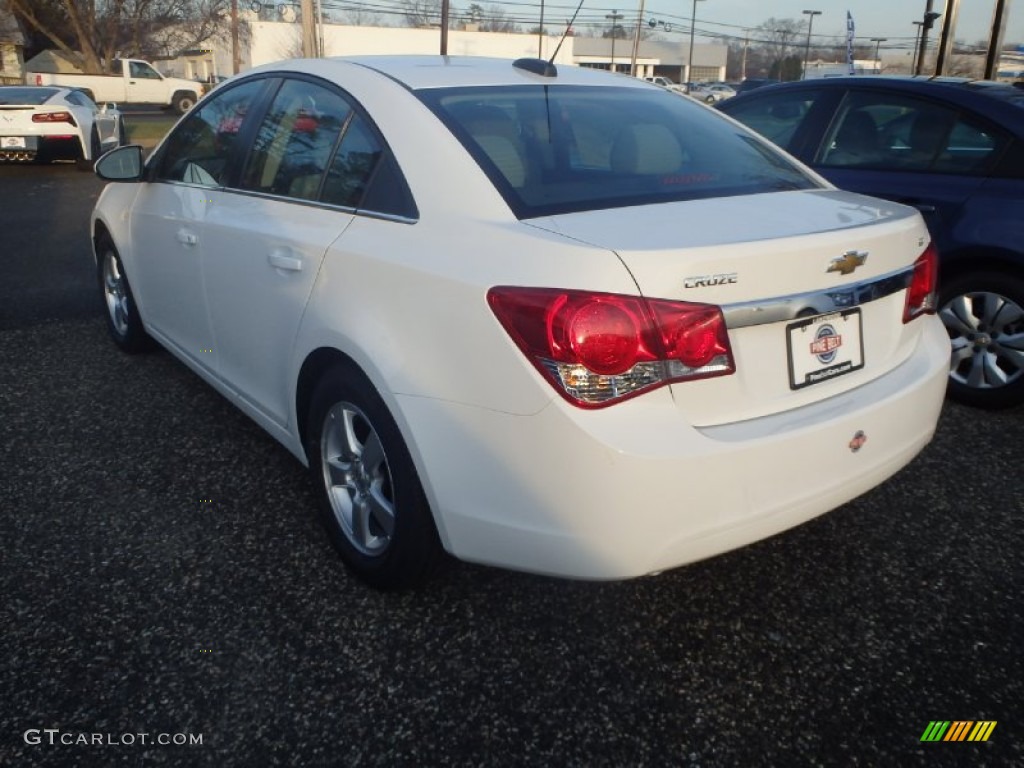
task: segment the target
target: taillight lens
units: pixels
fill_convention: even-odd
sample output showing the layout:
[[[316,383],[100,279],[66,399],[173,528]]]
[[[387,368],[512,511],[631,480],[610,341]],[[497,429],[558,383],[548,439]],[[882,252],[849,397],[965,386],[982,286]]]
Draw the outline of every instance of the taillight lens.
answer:
[[[913,268],[912,278],[907,290],[903,322],[906,323],[923,314],[935,314],[937,301],[938,254],[934,243],[930,243],[926,249],[916,261]]]
[[[525,355],[567,400],[581,407],[602,407],[671,382],[731,374],[735,370],[723,315],[717,306],[640,298],[615,294],[540,288],[494,287],[488,293],[488,302],[497,318]]]
[[[58,111],[54,112],[49,112],[35,113],[32,117],[32,122],[37,123],[60,123],[64,122],[76,125],[75,121],[71,113],[66,111]]]

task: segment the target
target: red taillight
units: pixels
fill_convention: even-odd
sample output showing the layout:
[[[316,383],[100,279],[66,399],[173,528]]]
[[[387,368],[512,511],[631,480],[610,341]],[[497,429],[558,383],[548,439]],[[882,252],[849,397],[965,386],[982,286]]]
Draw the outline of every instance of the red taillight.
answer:
[[[70,112],[61,111],[55,112],[45,112],[33,114],[32,119],[33,123],[55,123],[66,122],[72,125],[76,125],[75,121]]]
[[[938,253],[934,243],[930,243],[914,264],[911,281],[907,291],[903,322],[907,323],[916,317],[923,314],[934,314],[936,310],[937,294]]]
[[[715,306],[602,293],[538,288],[496,287],[488,291],[488,302],[500,322],[526,356],[569,402],[582,407],[600,407],[672,382],[730,374],[735,370],[721,309]]]

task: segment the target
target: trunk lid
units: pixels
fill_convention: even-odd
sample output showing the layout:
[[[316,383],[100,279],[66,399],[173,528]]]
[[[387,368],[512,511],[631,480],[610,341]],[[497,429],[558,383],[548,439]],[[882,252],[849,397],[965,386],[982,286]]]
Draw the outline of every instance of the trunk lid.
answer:
[[[725,424],[794,409],[841,393],[887,373],[909,357],[920,331],[921,322],[902,323],[907,274],[928,243],[928,235],[916,209],[836,190],[786,192],[577,213],[531,220],[530,225],[614,251],[632,275],[642,296],[719,305],[725,314],[736,371],[733,375],[672,384],[675,401],[695,427]]]

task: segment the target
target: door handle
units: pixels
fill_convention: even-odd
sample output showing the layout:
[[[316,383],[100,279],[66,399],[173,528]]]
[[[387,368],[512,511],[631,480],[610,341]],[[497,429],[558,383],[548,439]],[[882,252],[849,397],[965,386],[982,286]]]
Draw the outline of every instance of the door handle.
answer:
[[[195,246],[198,242],[198,238],[195,234],[183,229],[179,229],[176,234],[176,238],[180,244],[188,246]]]
[[[289,255],[283,251],[274,251],[269,254],[268,259],[269,263],[274,267],[278,269],[290,271],[302,271],[302,262],[301,258]]]

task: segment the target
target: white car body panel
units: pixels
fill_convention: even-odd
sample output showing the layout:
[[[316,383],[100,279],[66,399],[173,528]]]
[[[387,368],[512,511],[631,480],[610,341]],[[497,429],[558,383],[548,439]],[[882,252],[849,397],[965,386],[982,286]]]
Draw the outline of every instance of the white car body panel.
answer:
[[[414,222],[177,183],[108,186],[93,216],[118,244],[146,329],[305,462],[298,384],[302,364],[319,350],[336,350],[356,363],[382,396],[409,448],[445,548],[460,558],[530,571],[582,578],[623,578],[663,570],[758,540],[832,509],[873,487],[908,463],[933,435],[948,371],[948,338],[934,315],[903,323],[904,289],[862,305],[864,337],[870,340],[864,369],[793,392],[785,376],[785,321],[729,329],[737,370],[729,376],[672,384],[594,411],[564,401],[523,355],[486,303],[487,290],[501,285],[567,288],[731,306],[876,279],[907,270],[928,242],[925,227],[912,209],[826,189],[631,207],[517,220],[485,174],[442,123],[396,80],[426,88],[445,67],[462,67],[465,84],[536,82],[536,76],[465,61],[386,59],[291,61],[256,71],[309,73],[336,81],[373,116],[410,185],[420,215]],[[851,276],[828,274],[829,261],[852,249],[870,252],[866,263]],[[687,276],[736,273],[736,282],[687,289]],[[602,76],[569,68],[559,82],[606,82]],[[390,68],[389,78],[369,71],[370,66]]]

